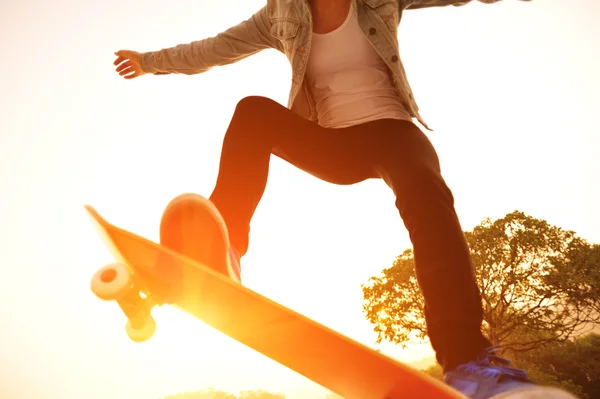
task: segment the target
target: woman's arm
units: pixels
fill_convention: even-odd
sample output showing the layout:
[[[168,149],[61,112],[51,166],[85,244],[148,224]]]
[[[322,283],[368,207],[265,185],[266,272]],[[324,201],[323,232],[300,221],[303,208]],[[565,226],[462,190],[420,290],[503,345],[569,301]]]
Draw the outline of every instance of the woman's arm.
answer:
[[[147,73],[158,74],[178,73],[191,75],[205,72],[215,66],[231,64],[267,48],[278,48],[279,43],[270,33],[271,23],[265,6],[248,19],[215,36],[185,44],[181,44],[174,47],[151,52],[142,53],[140,63],[142,70]]]
[[[437,7],[453,5],[454,6],[462,6],[468,4],[474,0],[399,0],[400,6],[404,9],[417,9],[431,7]],[[488,4],[492,4],[503,0],[476,0],[482,3]],[[519,0],[522,1],[532,1],[530,0]]]

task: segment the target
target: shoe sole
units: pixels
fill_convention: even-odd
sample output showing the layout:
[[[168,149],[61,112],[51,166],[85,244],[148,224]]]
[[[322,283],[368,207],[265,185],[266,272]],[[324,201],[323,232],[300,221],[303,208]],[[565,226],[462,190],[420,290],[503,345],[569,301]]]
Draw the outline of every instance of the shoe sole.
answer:
[[[189,193],[178,196],[168,204],[163,214],[161,224],[161,244],[197,261],[206,265],[216,271],[239,282],[239,277],[231,262],[229,248],[229,239],[226,226],[219,212],[211,201],[199,195]]]

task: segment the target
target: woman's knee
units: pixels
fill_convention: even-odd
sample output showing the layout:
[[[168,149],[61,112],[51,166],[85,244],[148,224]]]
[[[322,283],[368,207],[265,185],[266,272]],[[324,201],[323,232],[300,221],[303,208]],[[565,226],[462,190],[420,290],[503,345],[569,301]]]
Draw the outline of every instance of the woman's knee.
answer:
[[[249,96],[240,100],[237,105],[228,129],[225,136],[225,141],[230,143],[233,142],[237,143],[241,146],[265,146],[272,147],[274,134],[279,130],[280,110],[276,107],[282,107],[277,103],[269,98],[258,96]]]
[[[260,96],[248,96],[243,98],[238,102],[236,106],[234,115],[241,116],[245,118],[260,118],[265,116],[267,112],[273,109],[274,105],[280,105],[272,100],[266,97]]]

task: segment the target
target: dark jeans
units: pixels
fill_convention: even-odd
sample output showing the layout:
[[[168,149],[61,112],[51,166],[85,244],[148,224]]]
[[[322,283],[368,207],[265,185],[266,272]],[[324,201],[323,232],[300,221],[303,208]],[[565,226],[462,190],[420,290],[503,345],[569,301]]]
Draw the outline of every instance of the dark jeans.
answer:
[[[473,275],[469,252],[460,223],[455,212],[453,195],[442,178],[436,151],[424,133],[412,122],[395,120],[381,120],[341,129],[328,129],[300,117],[274,101],[263,97],[247,97],[239,102],[224,138],[218,177],[215,189],[210,198],[222,214],[230,233],[232,245],[243,255],[247,250],[250,221],[266,187],[271,153],[322,180],[341,185],[353,184],[371,178],[382,178],[393,191],[396,198],[395,204],[409,233],[414,251],[417,279],[425,299],[425,311],[428,333],[438,361],[447,371],[466,361],[473,360],[478,353],[491,343],[481,335],[482,311],[480,295]]]

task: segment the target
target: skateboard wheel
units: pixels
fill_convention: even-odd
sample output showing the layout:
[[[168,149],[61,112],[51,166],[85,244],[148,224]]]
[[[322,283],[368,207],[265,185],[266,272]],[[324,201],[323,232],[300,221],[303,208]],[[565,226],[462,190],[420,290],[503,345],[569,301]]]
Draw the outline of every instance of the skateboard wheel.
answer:
[[[127,266],[119,263],[115,263],[103,267],[96,272],[92,278],[91,283],[91,289],[98,298],[105,300],[117,300],[123,297],[132,287],[132,280]]]
[[[148,315],[145,320],[143,325],[139,328],[134,328],[130,320],[126,324],[126,330],[127,334],[132,341],[137,342],[143,342],[149,340],[154,334],[156,330],[156,323],[154,319],[151,315]]]

